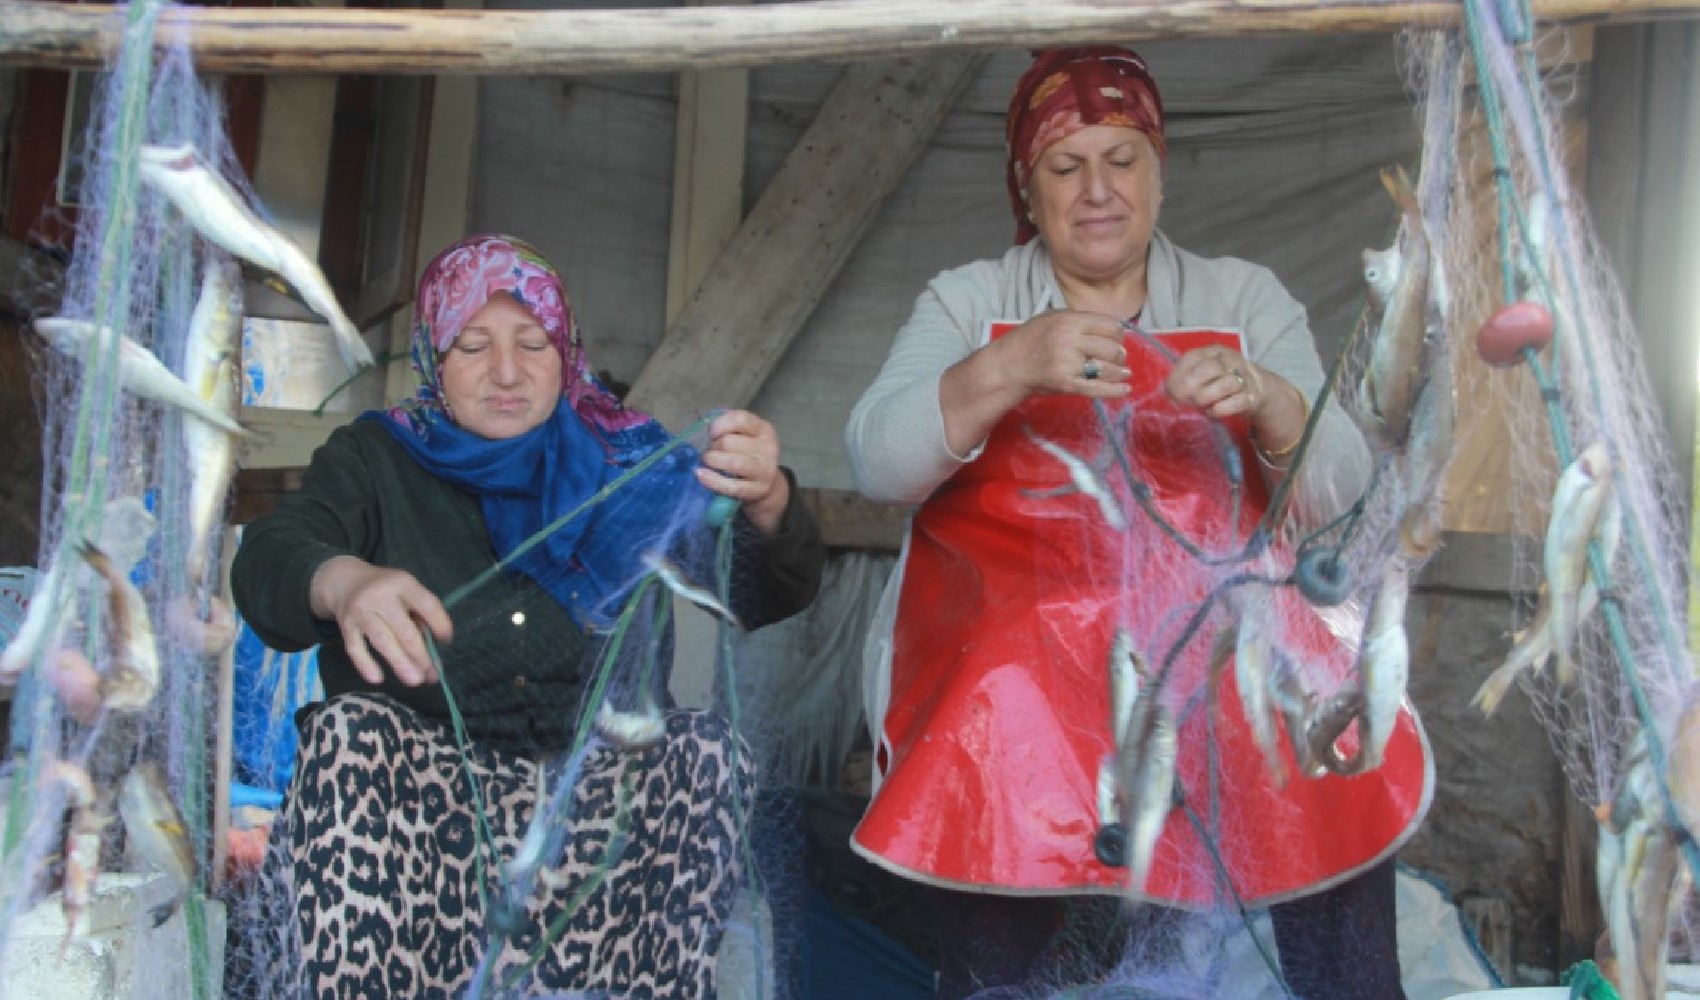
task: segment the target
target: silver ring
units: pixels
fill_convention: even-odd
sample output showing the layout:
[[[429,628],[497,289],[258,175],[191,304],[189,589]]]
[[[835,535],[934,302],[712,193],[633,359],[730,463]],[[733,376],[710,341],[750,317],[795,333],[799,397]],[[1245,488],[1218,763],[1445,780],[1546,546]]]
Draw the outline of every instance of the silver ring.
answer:
[[[1248,387],[1248,382],[1244,373],[1238,369],[1229,369],[1228,373],[1237,383],[1239,392],[1246,392]]]
[[[1101,371],[1096,360],[1092,358],[1087,358],[1084,362],[1081,372],[1081,378],[1088,380],[1096,380],[1101,376]]]

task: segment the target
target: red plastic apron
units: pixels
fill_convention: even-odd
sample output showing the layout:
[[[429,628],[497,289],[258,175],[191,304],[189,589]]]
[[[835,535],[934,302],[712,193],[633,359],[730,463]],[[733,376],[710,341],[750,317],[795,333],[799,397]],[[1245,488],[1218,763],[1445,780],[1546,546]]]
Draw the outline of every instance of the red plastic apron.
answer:
[[[1126,627],[1154,670],[1178,642],[1214,587],[1235,573],[1289,570],[1291,553],[1275,552],[1272,566],[1232,562],[1209,566],[1166,535],[1135,505],[1089,400],[1061,395],[1031,399],[1004,417],[979,456],[939,488],[912,520],[896,617],[879,791],[852,839],[862,853],[887,867],[934,884],[1034,894],[1121,889],[1127,872],[1100,864],[1092,846],[1100,824],[1096,776],[1112,745],[1107,652],[1118,624]],[[1274,902],[1338,881],[1386,857],[1416,829],[1433,790],[1426,746],[1415,717],[1403,710],[1380,769],[1351,778],[1301,776],[1281,735],[1290,780],[1277,788],[1243,718],[1230,660],[1213,707],[1205,689],[1212,639],[1233,617],[1219,600],[1192,639],[1179,647],[1171,680],[1160,695],[1179,718],[1178,784],[1194,815],[1171,808],[1157,844],[1146,897],[1202,907],[1225,900],[1222,876],[1245,902]],[[1269,500],[1243,418],[1226,421],[1245,474],[1240,525],[1230,531],[1231,495],[1219,440],[1206,417],[1178,412],[1159,387],[1171,363],[1146,343],[1128,338],[1133,397],[1107,409],[1129,446],[1130,463],[1166,520],[1211,557],[1239,552]],[[1295,656],[1319,696],[1351,680],[1355,655],[1293,588],[1256,587],[1240,597],[1274,602],[1280,644]],[[1069,471],[1031,437],[1041,436],[1096,464],[1126,513],[1126,531],[1112,529],[1094,497],[1069,491]],[[1240,348],[1237,334],[1183,330],[1162,336],[1177,353],[1214,343]]]

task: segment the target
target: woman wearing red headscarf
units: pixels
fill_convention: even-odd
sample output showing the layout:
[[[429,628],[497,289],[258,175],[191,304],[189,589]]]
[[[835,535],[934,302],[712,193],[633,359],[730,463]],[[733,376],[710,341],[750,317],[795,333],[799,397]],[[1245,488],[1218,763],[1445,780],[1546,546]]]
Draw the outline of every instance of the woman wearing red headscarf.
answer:
[[[1355,427],[1331,404],[1318,415],[1303,466],[1290,470],[1324,376],[1302,308],[1267,270],[1235,258],[1205,259],[1175,247],[1157,228],[1166,151],[1161,97],[1142,59],[1126,49],[1104,47],[1041,52],[1013,93],[1007,126],[1009,194],[1017,222],[1016,245],[1001,257],[945,272],[930,282],[846,430],[852,470],[863,493],[886,502],[920,503],[869,647],[869,714],[874,730],[876,795],[852,843],[880,866],[939,888],[940,998],[1026,979],[1063,916],[1066,896],[1118,893],[1197,909],[1270,906],[1287,987],[1301,997],[1401,998],[1394,933],[1392,853],[1415,831],[1432,793],[1433,775],[1416,717],[1402,712],[1378,767],[1351,777],[1315,774],[1300,748],[1282,742],[1266,756],[1242,710],[1233,640],[1255,625],[1313,689],[1349,681],[1354,665],[1340,614],[1325,618],[1279,581],[1292,566],[1291,537],[1327,523],[1364,490],[1370,457]],[[1176,721],[1172,794],[1148,776],[1115,773],[1126,717],[1154,704]],[[1286,519],[1270,545],[1248,544],[1277,487],[1291,474]],[[1112,673],[1125,683],[1112,711]]]

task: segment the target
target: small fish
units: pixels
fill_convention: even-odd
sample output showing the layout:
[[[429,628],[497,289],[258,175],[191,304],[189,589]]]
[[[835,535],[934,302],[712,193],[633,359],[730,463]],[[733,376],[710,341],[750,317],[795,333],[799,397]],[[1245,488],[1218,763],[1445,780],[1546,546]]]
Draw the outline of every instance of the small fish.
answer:
[[[1107,753],[1101,758],[1096,781],[1096,797],[1098,813],[1101,825],[1120,824],[1124,819],[1120,814],[1116,796],[1116,755]]]
[[[1598,540],[1607,567],[1611,565],[1621,540],[1622,512],[1610,481],[1610,458],[1603,445],[1595,444],[1578,457],[1561,477],[1554,498],[1544,550],[1546,578],[1534,622],[1518,635],[1504,662],[1479,688],[1472,702],[1489,716],[1495,711],[1518,674],[1529,667],[1543,668],[1549,659],[1557,658],[1556,676],[1561,684],[1573,684],[1577,669],[1570,651],[1580,624],[1598,607],[1599,589],[1588,566],[1589,541]]]
[[[114,566],[126,573],[134,569],[144,556],[155,532],[157,521],[148,509],[144,500],[136,496],[121,496],[107,502],[104,507],[99,532],[98,548],[107,555]]]
[[[15,686],[24,671],[42,654],[57,647],[65,629],[68,595],[58,600],[54,599],[60,587],[60,568],[57,560],[38,580],[23,621],[0,657],[0,686]]]
[[[1365,701],[1361,690],[1353,689],[1339,692],[1325,702],[1313,705],[1303,724],[1305,757],[1318,768],[1311,772],[1319,777],[1323,771],[1345,776],[1355,775],[1363,770],[1362,741],[1360,737],[1358,752],[1350,757],[1342,753],[1337,743],[1354,721],[1361,721],[1365,713]]]
[[[102,685],[102,697],[107,707],[116,710],[139,710],[150,702],[158,688],[160,672],[158,647],[145,600],[139,589],[94,545],[84,542],[79,546],[79,552],[88,565],[106,581],[110,608],[109,632],[113,645],[113,664]]]
[[[1679,713],[1667,751],[1667,785],[1677,821],[1691,838],[1700,838],[1700,689],[1689,691],[1685,708]]]
[[[237,402],[237,360],[243,308],[242,291],[233,266],[222,260],[209,260],[191,319],[184,365],[184,382],[210,408],[234,420]],[[234,437],[195,420],[183,425],[183,447],[187,467],[194,471],[190,487],[188,571],[192,581],[205,579],[209,556],[235,467],[236,450]]]
[[[1438,548],[1443,527],[1444,483],[1454,450],[1457,406],[1451,354],[1443,328],[1431,327],[1424,348],[1424,363],[1429,372],[1413,413],[1411,433],[1407,449],[1399,461],[1402,506],[1399,529],[1401,556],[1413,563],[1423,562]]]
[[[153,761],[143,761],[132,768],[121,781],[118,797],[118,810],[131,844],[143,860],[166,875],[173,892],[172,898],[152,911],[153,926],[158,927],[166,921],[192,890],[198,876],[198,864],[190,839],[189,830],[170,794],[163,774]]]
[[[1406,692],[1409,673],[1409,648],[1404,619],[1409,592],[1409,570],[1402,560],[1395,558],[1388,561],[1366,617],[1366,629],[1359,655],[1359,670],[1363,707],[1360,729],[1361,750],[1358,771],[1370,771],[1380,766]]]
[[[712,592],[691,582],[678,566],[659,553],[651,551],[644,554],[643,563],[652,572],[672,591],[698,607],[721,618],[739,630],[744,628],[736,615]]]
[[[202,161],[191,143],[172,146],[143,145],[140,152],[139,172],[141,179],[170,201],[204,238],[233,255],[282,277],[299,293],[305,304],[329,322],[344,362],[352,372],[373,365],[372,355],[357,329],[342,310],[322,272],[297,245],[260,218],[218,172]]]
[[[1122,531],[1127,528],[1127,519],[1116,496],[1089,464],[1063,447],[1036,434],[1028,427],[1027,434],[1040,448],[1063,464],[1069,475],[1073,490],[1094,500],[1097,504],[1104,520],[1113,530]]]
[[[604,701],[598,710],[594,723],[596,733],[613,746],[625,750],[639,750],[658,745],[666,736],[666,723],[661,711],[652,701],[647,699],[642,709],[628,712],[614,709],[610,702]]]
[[[1385,251],[1363,251],[1364,274],[1371,304],[1379,317],[1368,361],[1359,389],[1360,426],[1371,443],[1388,451],[1402,447],[1409,435],[1412,413],[1424,376],[1420,362],[1428,321],[1431,262],[1429,243],[1419,203],[1407,174],[1401,169],[1381,172],[1381,182],[1404,213],[1398,241]]]
[[[1118,627],[1113,638],[1109,656],[1111,707],[1110,730],[1113,741],[1118,748],[1127,736],[1127,726],[1141,691],[1141,681],[1146,672],[1138,651],[1134,648],[1131,635],[1126,628]]]
[[[49,785],[62,785],[66,791],[66,803],[72,811],[64,846],[65,861],[61,899],[61,905],[67,927],[60,953],[62,958],[80,932],[82,919],[87,910],[98,877],[102,835],[110,817],[97,807],[98,793],[86,769],[70,761],[54,760],[46,765],[45,778]]]
[[[1297,664],[1289,658],[1281,657],[1276,660],[1269,684],[1274,704],[1281,715],[1290,748],[1302,774],[1312,778],[1320,777],[1328,771],[1322,762],[1323,756],[1312,751],[1308,738],[1312,719],[1317,707],[1318,699],[1305,682]],[[1277,775],[1277,788],[1286,780],[1284,765]],[[1355,715],[1355,711],[1328,742],[1332,742]]]
[[[61,904],[67,927],[60,951],[61,959],[66,954],[71,943],[79,936],[83,917],[91,900],[99,874],[102,837],[106,823],[103,817],[91,810],[78,809],[74,814],[66,835],[64,852],[65,858]]]
[[[229,434],[242,435],[247,434],[238,422],[210,406],[167,369],[154,353],[130,338],[116,333],[108,328],[99,328],[98,338],[95,324],[79,320],[46,317],[35,319],[33,326],[57,351],[87,361],[93,351],[111,349],[107,346],[117,341],[119,376],[122,387],[135,395],[173,406]]]
[[[1612,943],[1618,958],[1618,991],[1623,1000],[1662,1000],[1665,996],[1670,921],[1686,896],[1687,869],[1681,860],[1676,830],[1666,822],[1657,776],[1650,765],[1644,736],[1638,734],[1626,755],[1612,800],[1595,811],[1601,824],[1597,860],[1598,886]]]
[[[1150,873],[1156,844],[1173,805],[1173,792],[1177,751],[1177,733],[1173,715],[1165,705],[1150,703],[1150,721],[1139,743],[1129,752],[1122,752],[1116,800],[1119,815],[1128,819],[1127,842],[1128,885],[1134,892],[1144,892]]]
[[[1242,712],[1257,745],[1263,754],[1272,778],[1278,786],[1286,782],[1285,766],[1278,750],[1278,737],[1270,681],[1276,654],[1268,628],[1268,606],[1247,600],[1244,605],[1238,626],[1234,652],[1234,677]]]

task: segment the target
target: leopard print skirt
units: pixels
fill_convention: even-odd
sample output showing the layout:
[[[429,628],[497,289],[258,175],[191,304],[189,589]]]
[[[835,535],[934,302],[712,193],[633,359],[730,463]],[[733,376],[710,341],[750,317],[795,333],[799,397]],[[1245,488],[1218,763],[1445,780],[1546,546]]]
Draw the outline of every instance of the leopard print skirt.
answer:
[[[715,957],[741,872],[736,802],[748,802],[751,774],[747,749],[739,742],[734,780],[731,727],[722,717],[700,712],[670,712],[665,741],[644,750],[623,750],[594,744],[581,762],[566,821],[570,825],[559,863],[540,872],[523,918],[508,938],[489,929],[483,884],[497,899],[501,863],[513,859],[539,805],[540,765],[524,758],[477,746],[467,751],[496,858],[482,844],[479,812],[463,759],[449,730],[380,695],[342,695],[316,710],[304,731],[294,776],[273,835],[274,852],[292,877],[282,889],[297,918],[293,957],[264,963],[300,986],[266,994],[315,998],[451,998],[465,995],[484,961],[484,997],[547,992],[630,998],[715,997]]]

